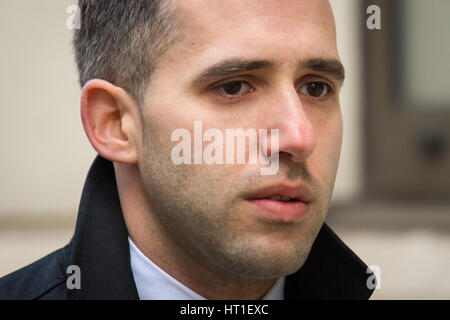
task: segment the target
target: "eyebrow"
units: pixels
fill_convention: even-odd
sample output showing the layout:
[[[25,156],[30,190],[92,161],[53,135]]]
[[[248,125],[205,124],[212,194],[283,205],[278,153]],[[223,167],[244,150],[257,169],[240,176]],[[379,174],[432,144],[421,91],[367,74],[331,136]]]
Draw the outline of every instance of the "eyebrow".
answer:
[[[252,60],[230,59],[215,64],[209,67],[198,76],[197,76],[193,82],[195,85],[204,83],[218,78],[222,78],[234,75],[239,73],[263,69],[271,69],[275,68],[276,64],[275,62],[267,60]],[[342,63],[338,60],[334,59],[314,58],[299,61],[300,67],[327,74],[332,77],[340,81],[343,81],[345,77],[345,71]]]
[[[312,58],[303,61],[300,63],[301,67],[326,74],[334,78],[339,81],[343,82],[345,78],[345,70],[342,64],[339,60],[334,59]]]
[[[206,82],[213,79],[225,77],[244,72],[252,71],[262,69],[271,69],[275,67],[275,63],[265,60],[251,60],[229,59],[231,60],[226,60],[213,65],[200,74],[194,81],[194,83],[198,84]]]

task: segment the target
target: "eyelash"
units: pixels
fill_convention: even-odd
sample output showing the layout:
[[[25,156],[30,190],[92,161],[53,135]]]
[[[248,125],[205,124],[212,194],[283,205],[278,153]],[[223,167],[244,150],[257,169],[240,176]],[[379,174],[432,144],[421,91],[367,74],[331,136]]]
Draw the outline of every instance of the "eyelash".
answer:
[[[212,90],[226,99],[238,99],[247,94],[254,91],[255,89],[251,84],[246,81],[242,80],[233,80],[218,85],[213,87]],[[234,83],[238,83],[242,85],[246,85],[250,88],[247,93],[237,95],[222,93],[221,95],[220,91],[227,85],[233,84]],[[305,95],[318,100],[323,99],[327,96],[334,94],[333,87],[327,83],[323,81],[317,80],[319,81],[309,81],[303,84],[297,91],[301,93],[302,88],[308,85],[317,84],[324,85],[326,90],[326,94],[316,97],[309,95]]]
[[[334,90],[333,90],[332,86],[327,83],[323,81],[310,81],[306,83],[304,83],[298,90],[300,94],[301,92],[301,90],[305,87],[312,84],[317,84],[324,85],[324,87],[326,90],[326,92],[318,97],[313,96],[311,95],[307,95],[307,96],[317,100],[322,99],[324,99],[329,96],[334,94]]]
[[[227,99],[238,99],[245,95],[246,94],[254,91],[255,90],[253,86],[249,83],[247,81],[241,80],[233,80],[225,83],[223,83],[214,87],[213,86],[213,91],[217,92],[220,95]],[[223,93],[221,95],[220,91],[227,85],[233,84],[234,83],[239,83],[239,84],[248,86],[249,88],[247,92],[243,94],[235,95]]]

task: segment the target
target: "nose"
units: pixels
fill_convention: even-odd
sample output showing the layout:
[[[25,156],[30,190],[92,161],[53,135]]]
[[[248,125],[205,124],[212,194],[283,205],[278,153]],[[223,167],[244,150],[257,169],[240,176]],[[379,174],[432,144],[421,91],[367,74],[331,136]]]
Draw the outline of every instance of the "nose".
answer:
[[[289,88],[288,90],[284,89],[282,94],[277,95],[276,102],[270,108],[271,112],[270,129],[279,129],[279,140],[278,153],[286,153],[290,155],[293,161],[302,162],[308,158],[314,150],[316,146],[316,136],[314,128],[307,115],[303,104],[295,88]],[[277,150],[270,150],[270,154]]]

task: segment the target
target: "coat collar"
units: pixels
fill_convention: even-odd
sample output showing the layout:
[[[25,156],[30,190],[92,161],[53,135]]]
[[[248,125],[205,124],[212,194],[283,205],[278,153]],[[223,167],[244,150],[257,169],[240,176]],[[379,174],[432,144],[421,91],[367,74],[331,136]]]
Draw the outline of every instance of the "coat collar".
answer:
[[[98,156],[95,160],[88,174],[82,194],[76,225],[75,233],[71,241],[72,251],[71,265],[79,265],[81,272],[81,290],[66,290],[66,299],[139,299],[130,264],[130,256],[127,230],[120,205],[113,165],[110,161]],[[316,239],[306,262],[299,271],[286,277],[285,294],[285,299],[368,299],[374,290],[368,289],[366,283],[369,276],[367,267],[336,235],[325,223],[321,229]]]

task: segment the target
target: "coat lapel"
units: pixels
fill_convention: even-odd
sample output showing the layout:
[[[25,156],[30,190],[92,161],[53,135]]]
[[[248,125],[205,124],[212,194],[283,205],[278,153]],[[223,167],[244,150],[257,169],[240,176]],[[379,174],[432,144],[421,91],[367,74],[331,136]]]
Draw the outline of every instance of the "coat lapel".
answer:
[[[90,170],[83,191],[78,214],[75,234],[72,240],[73,251],[72,264],[79,266],[81,271],[81,290],[67,290],[66,298],[71,299],[139,299],[131,269],[128,242],[128,234],[123,217],[118,196],[113,164],[98,155]]]

